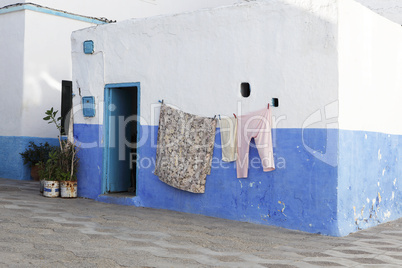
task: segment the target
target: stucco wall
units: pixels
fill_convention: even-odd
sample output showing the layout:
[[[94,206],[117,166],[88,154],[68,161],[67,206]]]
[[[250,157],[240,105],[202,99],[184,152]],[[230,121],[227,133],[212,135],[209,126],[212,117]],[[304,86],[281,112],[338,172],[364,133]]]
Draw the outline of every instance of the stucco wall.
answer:
[[[338,76],[337,37],[337,1],[276,1],[252,2],[234,6],[194,12],[172,16],[162,16],[144,19],[130,20],[115,24],[95,27],[73,32],[72,39],[73,70],[75,117],[75,137],[83,146],[80,152],[83,161],[80,169],[78,191],[81,196],[114,203],[113,198],[101,197],[103,178],[103,141],[104,137],[103,112],[104,90],[106,83],[140,82],[140,113],[141,117],[140,136],[146,140],[139,149],[139,174],[137,178],[137,196],[131,199],[125,198],[115,202],[144,206],[170,209],[265,224],[272,224],[289,228],[334,235],[338,235],[336,218],[337,212],[337,148],[338,144],[337,119]],[[275,158],[278,167],[274,172],[263,173],[260,165],[250,167],[248,180],[237,179],[234,165],[222,163],[220,159],[221,151],[217,145],[214,152],[217,162],[208,178],[205,194],[196,195],[175,189],[161,182],[153,175],[158,116],[158,100],[163,99],[167,102],[187,112],[204,116],[243,114],[266,107],[273,97],[279,98],[280,106],[273,109],[273,134]],[[82,118],[80,91],[82,96],[92,95],[96,97],[97,110],[95,118]],[[252,95],[246,99],[240,96],[240,82],[250,82]],[[83,55],[82,44],[86,40],[94,40],[95,54]],[[257,151],[251,147],[250,158],[258,159]],[[220,145],[220,138],[218,133],[214,144]],[[325,120],[331,119],[332,125]]]
[[[24,39],[25,21],[24,12],[15,12],[17,13],[12,13],[0,15],[0,23],[2,26],[0,29],[0,38],[3,42],[0,42],[0,82],[0,92],[4,95],[0,99],[0,113],[1,119],[0,132],[0,136],[19,133],[21,129],[20,118],[22,114],[22,106],[21,99],[23,95],[23,71],[24,49]]]
[[[86,29],[74,32],[72,39],[73,48],[74,75],[83,93],[97,96],[97,102],[102,104],[104,84],[128,81],[140,81],[142,86],[141,99],[141,125],[157,125],[158,120],[152,116],[153,111],[149,105],[162,99],[191,113],[207,116],[212,116],[216,114],[229,115],[237,111],[239,102],[244,113],[263,107],[274,97],[279,97],[281,105],[274,110],[274,116],[282,119],[275,127],[290,128],[301,128],[305,120],[312,114],[337,98],[337,50],[336,46],[337,30],[336,21],[337,13],[335,0],[312,5],[307,1],[277,1],[249,3],[237,6],[183,14],[125,21],[120,23]],[[95,44],[95,55],[82,55],[82,41],[92,39]],[[76,114],[76,122],[103,124],[103,114],[100,110],[94,119],[84,119],[80,114]],[[240,82],[250,82],[252,95],[246,99],[240,96]],[[194,105],[194,93],[197,97],[197,105]],[[75,80],[74,86],[76,91],[78,86]]]
[[[16,179],[30,179],[28,167],[24,166],[19,153],[24,151],[30,141],[55,143],[58,133],[54,125],[49,125],[42,120],[45,111],[51,107],[60,110],[61,98],[61,80],[71,80],[71,46],[70,37],[73,30],[94,25],[87,23],[27,10],[19,11],[0,14],[0,37],[2,41],[0,45],[0,78],[1,82],[0,89],[2,96],[0,103],[0,119],[2,123],[0,127],[0,177]]]
[[[13,178],[20,178],[28,174],[25,170],[16,169],[16,161],[21,167],[23,162],[16,151],[20,149],[19,143],[9,143],[15,139],[4,137],[10,135],[15,135],[21,131],[22,126],[20,120],[23,109],[21,99],[23,96],[23,71],[24,49],[24,33],[25,25],[24,12],[13,13],[0,15],[0,45],[0,92],[2,96],[0,100],[0,177]]]
[[[71,47],[70,36],[72,31],[92,25],[88,23],[27,10],[15,11],[7,14],[10,10],[4,9],[0,13],[0,36],[2,41],[0,45],[0,81],[1,79],[0,92],[3,97],[0,101],[0,120],[2,124],[0,128],[0,153],[1,157],[0,172],[0,177],[19,179],[30,179],[28,167],[23,166],[19,152],[23,152],[30,141],[56,142],[57,130],[51,125],[46,124],[42,119],[45,110],[51,107],[60,108],[60,101],[61,80],[71,80]],[[208,1],[180,1],[176,0],[164,1],[56,1],[38,0],[34,3],[83,15],[121,20],[133,17],[140,17],[185,11],[227,4],[232,0]],[[17,3],[25,3],[30,1],[22,1],[0,0],[0,7]]]
[[[401,1],[399,0],[356,0],[356,1],[369,8],[373,11],[382,16],[390,20],[399,24],[402,24],[402,8]]]
[[[351,130],[362,130],[402,135],[402,125],[395,123],[402,111],[399,99],[401,95],[402,79],[401,75],[402,67],[402,51],[401,47],[402,35],[402,27],[372,12],[368,9],[353,1],[340,1],[342,9],[340,13],[340,30],[339,43],[340,53],[339,57],[340,81],[339,97],[341,101],[339,118],[340,128]]]
[[[200,9],[230,5],[237,3],[245,2],[250,0],[188,0],[184,1],[180,0],[131,0],[133,1],[119,0],[112,1],[104,0],[85,0],[87,1],[73,0],[68,1],[60,0],[36,0],[34,3],[84,15],[98,17],[104,17],[119,21],[134,18],[143,18],[157,15],[178,13],[191,11]],[[402,24],[401,5],[400,0],[355,0],[375,12],[397,23]],[[7,5],[16,3],[33,2],[24,0],[0,0],[0,7]]]
[[[61,80],[72,80],[71,44],[70,39],[72,31],[91,26],[93,24],[27,10],[25,17],[26,22],[25,29],[24,64],[24,88],[22,101],[23,105],[23,111],[20,123],[25,127],[21,131],[20,136],[47,137],[57,137],[58,132],[53,125],[49,125],[42,120],[45,111],[51,107],[59,110],[61,103]]]
[[[399,123],[402,110],[400,102],[402,83],[402,31],[401,26],[388,20],[352,1],[340,1],[339,12],[339,108],[339,123],[340,127],[339,140],[339,168],[338,207],[341,233],[345,234],[397,218],[402,217],[401,168],[399,164],[402,152],[401,147],[402,127]]]

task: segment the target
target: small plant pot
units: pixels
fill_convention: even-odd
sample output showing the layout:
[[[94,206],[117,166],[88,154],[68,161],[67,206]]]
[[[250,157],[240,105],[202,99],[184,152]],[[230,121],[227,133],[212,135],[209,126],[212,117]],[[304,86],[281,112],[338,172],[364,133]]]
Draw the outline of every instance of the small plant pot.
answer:
[[[33,165],[31,168],[30,176],[31,174],[31,176],[34,180],[35,181],[39,181],[39,166]]]
[[[61,183],[60,181],[61,197],[64,198],[76,198],[77,196],[77,182],[75,181],[62,181]]]
[[[45,181],[44,183],[44,187],[43,196],[47,197],[51,197],[51,198],[60,196],[59,183],[58,181]]]
[[[44,186],[45,180],[40,180],[40,193],[43,193],[44,191]]]

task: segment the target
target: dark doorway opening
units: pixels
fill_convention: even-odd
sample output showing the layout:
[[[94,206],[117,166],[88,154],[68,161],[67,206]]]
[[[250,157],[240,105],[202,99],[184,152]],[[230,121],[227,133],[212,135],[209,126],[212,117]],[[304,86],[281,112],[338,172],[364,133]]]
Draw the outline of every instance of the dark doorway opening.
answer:
[[[138,106],[139,86],[137,83],[128,83],[126,84],[119,84],[107,85],[105,89],[105,145],[104,166],[105,170],[104,175],[104,193],[122,193],[136,195],[137,165],[137,147],[139,123],[138,120],[139,104]]]

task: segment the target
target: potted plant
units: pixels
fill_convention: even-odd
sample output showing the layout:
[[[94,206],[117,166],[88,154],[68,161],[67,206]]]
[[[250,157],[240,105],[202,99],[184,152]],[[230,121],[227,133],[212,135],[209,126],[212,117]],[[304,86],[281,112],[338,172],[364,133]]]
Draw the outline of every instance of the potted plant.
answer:
[[[47,116],[43,118],[46,122],[47,120],[49,124],[54,123],[59,132],[59,136],[58,136],[60,147],[58,151],[56,162],[57,162],[57,167],[56,171],[58,178],[60,181],[61,197],[68,198],[72,198],[77,197],[77,178],[76,174],[79,160],[77,157],[78,148],[77,148],[76,144],[68,140],[60,140],[61,130],[61,126],[60,121],[62,117],[56,118],[58,111],[54,111],[52,107],[51,109],[46,111]]]
[[[39,171],[39,175],[42,181],[43,179],[44,181],[44,186],[43,195],[47,197],[58,197],[60,194],[59,185],[59,181],[57,180],[58,172],[58,150],[54,150],[49,153],[49,159],[45,162],[41,162],[37,164],[41,167]]]
[[[24,152],[20,153],[21,156],[23,160],[24,164],[28,164],[31,169],[31,177],[36,181],[40,180],[39,179],[39,174],[38,172],[41,166],[37,163],[41,162],[45,163],[49,158],[49,152],[53,150],[55,146],[51,146],[46,142],[45,144],[39,143],[39,145],[38,145],[31,141]]]
[[[78,151],[76,145],[69,141],[62,141],[62,148],[64,148],[60,151],[59,158],[59,176],[61,193],[61,197],[66,198],[72,198],[77,197],[77,178],[76,174],[78,165],[78,159],[76,155]]]

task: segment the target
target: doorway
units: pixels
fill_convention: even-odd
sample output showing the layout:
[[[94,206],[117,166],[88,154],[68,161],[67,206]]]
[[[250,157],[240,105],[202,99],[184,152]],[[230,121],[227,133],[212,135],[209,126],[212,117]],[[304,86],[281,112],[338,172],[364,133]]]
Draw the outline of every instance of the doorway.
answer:
[[[137,144],[139,132],[139,98],[140,87],[138,83],[122,83],[120,84],[109,84],[105,86],[104,127],[104,140],[105,144],[104,151],[104,164],[103,181],[102,185],[104,194],[113,193],[127,193],[135,196],[136,191],[137,167]]]

